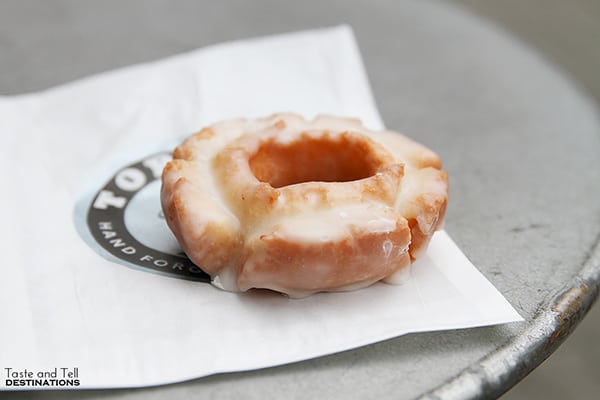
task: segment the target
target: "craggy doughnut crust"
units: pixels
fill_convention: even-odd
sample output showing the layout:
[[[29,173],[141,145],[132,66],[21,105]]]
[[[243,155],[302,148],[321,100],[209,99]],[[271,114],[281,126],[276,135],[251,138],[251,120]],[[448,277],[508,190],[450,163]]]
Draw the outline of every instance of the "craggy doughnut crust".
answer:
[[[188,257],[213,278],[213,283],[226,290],[243,291],[253,288],[268,288],[297,298],[317,292],[359,289],[381,280],[391,281],[425,251],[434,231],[441,227],[447,203],[448,179],[437,154],[397,132],[368,130],[356,119],[322,116],[309,121],[296,114],[276,114],[269,117],[255,120],[241,119],[220,122],[188,137],[173,153],[173,160],[166,165],[162,178],[161,201],[167,222]]]

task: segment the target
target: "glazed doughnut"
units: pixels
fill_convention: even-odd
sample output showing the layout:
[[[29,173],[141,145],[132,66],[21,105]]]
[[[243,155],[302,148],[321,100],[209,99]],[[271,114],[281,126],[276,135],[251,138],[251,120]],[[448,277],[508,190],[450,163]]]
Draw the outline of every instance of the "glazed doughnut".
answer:
[[[309,121],[296,114],[276,114],[267,118],[230,120],[214,124],[187,138],[173,153],[173,159],[165,167],[162,178],[161,201],[167,223],[189,258],[211,276],[215,285],[230,291],[245,291],[252,288],[267,288],[296,298],[323,291],[355,290],[381,280],[391,281],[424,252],[435,230],[441,226],[447,202],[447,177],[437,154],[397,132],[368,130],[356,119],[322,116]]]

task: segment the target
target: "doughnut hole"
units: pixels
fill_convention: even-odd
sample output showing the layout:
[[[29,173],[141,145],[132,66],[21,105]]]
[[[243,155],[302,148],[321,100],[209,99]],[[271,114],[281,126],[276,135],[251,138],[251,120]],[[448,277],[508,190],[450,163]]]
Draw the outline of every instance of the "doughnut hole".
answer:
[[[273,138],[262,142],[257,150],[249,159],[249,165],[252,172],[259,181],[268,183],[275,188],[307,182],[347,182],[367,178],[374,175],[383,164],[372,144],[368,139],[346,132],[333,137],[326,132],[317,138],[304,132],[297,139],[288,143],[282,143]]]

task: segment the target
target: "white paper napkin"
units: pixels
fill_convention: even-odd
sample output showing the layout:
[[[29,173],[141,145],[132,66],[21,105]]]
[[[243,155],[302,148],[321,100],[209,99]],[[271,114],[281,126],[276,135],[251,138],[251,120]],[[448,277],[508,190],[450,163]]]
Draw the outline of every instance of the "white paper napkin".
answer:
[[[111,72],[35,94],[0,98],[0,172],[4,189],[0,201],[5,220],[1,233],[2,259],[0,271],[0,388],[27,389],[44,386],[15,382],[17,372],[57,374],[77,372],[78,388],[130,387],[170,383],[222,372],[268,367],[341,351],[412,332],[471,327],[522,320],[520,316],[475,268],[443,231],[435,235],[426,257],[414,266],[411,280],[400,286],[377,284],[367,289],[348,293],[320,294],[296,301],[271,293],[236,294],[223,292],[206,283],[171,278],[130,267],[100,248],[84,226],[90,200],[118,171],[157,152],[169,151],[182,137],[207,124],[230,117],[259,117],[282,111],[292,111],[311,117],[319,113],[358,116],[371,128],[382,127],[351,29],[345,26],[217,45],[160,61]],[[136,199],[158,213],[158,183],[148,183]],[[153,231],[157,219],[153,216],[138,234]],[[153,241],[151,234],[143,240]]]

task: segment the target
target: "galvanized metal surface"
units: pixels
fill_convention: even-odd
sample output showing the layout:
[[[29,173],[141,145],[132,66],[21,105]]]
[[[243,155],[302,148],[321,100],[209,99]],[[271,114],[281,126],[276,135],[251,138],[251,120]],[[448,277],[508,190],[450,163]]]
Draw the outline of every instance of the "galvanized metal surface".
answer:
[[[584,317],[598,297],[600,285],[600,241],[597,241],[582,269],[574,279],[553,297],[549,305],[540,307],[538,314],[531,322],[529,327],[515,339],[506,344],[493,353],[479,360],[471,366],[437,388],[419,397],[423,400],[452,399],[478,399],[499,397],[528,374],[554,352]]]
[[[354,27],[381,113],[388,126],[404,131],[438,151],[451,176],[451,202],[447,216],[447,230],[467,255],[527,320],[523,323],[464,330],[409,335],[351,351],[294,364],[255,371],[219,375],[168,386],[139,390],[33,393],[14,394],[22,398],[107,398],[134,399],[206,397],[217,398],[416,398],[493,398],[504,392],[551,354],[583,317],[599,293],[600,190],[600,126],[594,104],[554,66],[507,33],[444,2],[389,1],[382,2],[340,1],[301,2],[257,1],[205,2],[129,1],[84,2],[63,0],[54,2],[7,1],[0,4],[0,96],[34,91],[106,70],[158,58],[231,39],[344,23]]]

